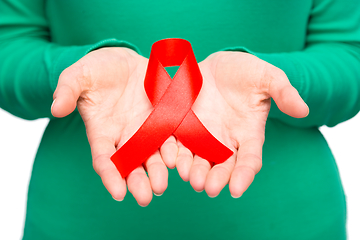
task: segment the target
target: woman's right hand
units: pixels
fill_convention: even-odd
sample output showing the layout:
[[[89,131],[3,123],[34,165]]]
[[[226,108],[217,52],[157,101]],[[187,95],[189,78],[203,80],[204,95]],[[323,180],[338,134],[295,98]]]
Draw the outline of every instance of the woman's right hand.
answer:
[[[54,93],[54,101],[51,109],[53,116],[61,118],[70,114],[77,108],[85,124],[87,136],[91,149],[94,169],[101,178],[104,185],[114,199],[121,201],[125,197],[127,186],[141,207],[149,204],[152,198],[152,194],[161,195],[167,187],[168,172],[164,162],[170,167],[174,168],[178,149],[175,138],[171,136],[155,154],[150,157],[144,164],[136,169],[123,179],[110,159],[113,153],[132,136],[145,120],[153,108],[145,93],[144,86],[144,79],[148,60],[130,49],[117,47],[103,48],[91,52],[63,71],[60,76],[57,87]]]

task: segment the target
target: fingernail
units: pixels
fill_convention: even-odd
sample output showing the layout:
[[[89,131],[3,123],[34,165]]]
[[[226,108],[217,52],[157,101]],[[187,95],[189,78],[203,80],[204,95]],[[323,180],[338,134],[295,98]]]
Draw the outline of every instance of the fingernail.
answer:
[[[112,196],[115,201],[119,201],[120,202],[124,200],[125,199],[116,199],[116,198]]]
[[[204,190],[198,191],[194,189],[197,193],[200,193]]]
[[[232,197],[236,199],[241,197],[243,195],[237,196],[233,196],[235,195],[231,194]]]
[[[308,116],[310,112],[310,109],[306,103],[305,104],[307,107],[308,111],[306,116]]]
[[[55,103],[56,99],[57,98],[55,98],[52,103],[51,108],[52,109]]]
[[[162,194],[163,193],[159,194],[154,193],[154,195],[158,197],[162,195]]]

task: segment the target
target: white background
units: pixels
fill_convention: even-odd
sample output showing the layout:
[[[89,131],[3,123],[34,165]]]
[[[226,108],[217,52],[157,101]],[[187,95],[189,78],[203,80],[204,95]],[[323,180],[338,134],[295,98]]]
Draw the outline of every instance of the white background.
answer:
[[[21,239],[24,221],[26,201],[27,189],[34,157],[43,132],[48,120],[25,121],[18,118],[14,117],[0,109],[0,239],[9,240],[17,240]],[[328,128],[324,127],[321,129],[325,136],[337,160],[340,172],[347,197],[348,211],[348,232],[349,240],[360,240],[360,196],[359,192],[360,174],[360,113],[356,117],[333,128]]]

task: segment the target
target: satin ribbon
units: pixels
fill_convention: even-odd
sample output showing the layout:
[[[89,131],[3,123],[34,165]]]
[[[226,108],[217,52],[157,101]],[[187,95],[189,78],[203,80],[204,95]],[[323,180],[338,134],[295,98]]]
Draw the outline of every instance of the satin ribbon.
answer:
[[[193,52],[190,42],[182,39],[164,39],[153,44],[144,83],[146,93],[154,108],[149,116],[138,130],[111,158],[113,162],[123,178],[124,178],[145,161],[173,134],[180,142],[194,153],[203,158],[211,162],[218,163],[222,163],[233,154],[231,150],[217,140],[203,125],[191,109],[202,87],[202,76]],[[169,75],[164,67],[169,67],[171,66],[180,66],[173,79]]]

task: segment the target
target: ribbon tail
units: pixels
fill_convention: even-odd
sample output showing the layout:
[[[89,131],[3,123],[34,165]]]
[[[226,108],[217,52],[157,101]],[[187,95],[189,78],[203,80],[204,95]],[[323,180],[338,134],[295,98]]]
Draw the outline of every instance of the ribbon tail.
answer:
[[[213,136],[205,127],[197,117],[194,112],[190,110],[180,125],[176,130],[174,134],[180,142],[194,153],[210,162],[214,162],[216,164],[222,163],[228,159],[229,157],[233,155],[232,151]]]

